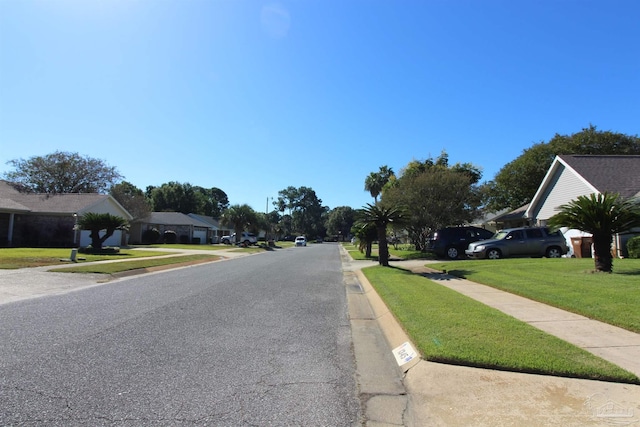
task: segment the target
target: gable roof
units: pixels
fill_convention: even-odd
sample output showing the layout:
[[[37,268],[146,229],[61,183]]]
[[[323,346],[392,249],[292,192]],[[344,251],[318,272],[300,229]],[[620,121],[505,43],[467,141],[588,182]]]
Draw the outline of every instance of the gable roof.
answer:
[[[219,221],[210,216],[201,215],[192,213],[189,213],[188,216],[190,217],[206,223],[212,227],[217,228],[219,227]]]
[[[162,225],[169,225],[176,226],[183,225],[207,228],[212,228],[212,225],[179,212],[151,212],[148,216],[135,222]]]
[[[486,222],[492,222],[496,223],[505,222],[521,219],[525,217],[525,213],[529,206],[529,204],[526,204],[514,210],[501,213],[490,219]]]
[[[526,210],[525,216],[531,218],[543,199],[544,195],[554,185],[554,176],[564,168],[574,175],[594,193],[617,193],[626,198],[640,196],[640,155],[557,155]]]
[[[30,210],[29,208],[11,199],[7,198],[0,198],[0,211],[17,213],[20,212],[29,212]]]
[[[600,193],[608,192],[613,193],[617,193],[626,198],[640,195],[640,155],[559,155],[558,160],[563,163],[595,188]]]
[[[7,211],[36,213],[45,214],[70,214],[90,211],[91,208],[107,200],[116,205],[131,219],[130,215],[114,198],[109,195],[94,193],[72,193],[56,194],[34,193],[22,193],[17,190],[7,181],[0,180],[0,209]]]

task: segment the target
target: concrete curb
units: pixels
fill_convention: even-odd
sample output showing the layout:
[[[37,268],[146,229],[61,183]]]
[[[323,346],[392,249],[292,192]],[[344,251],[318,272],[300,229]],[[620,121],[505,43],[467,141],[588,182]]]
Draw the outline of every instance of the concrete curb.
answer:
[[[400,367],[393,356],[392,349],[410,340],[396,319],[362,272],[360,268],[369,264],[353,267],[353,260],[343,248],[342,251],[344,272],[344,280],[347,290],[347,297],[357,371],[358,384],[366,427],[420,426],[412,410],[411,397],[407,392],[404,382],[404,374],[421,361],[419,357]]]

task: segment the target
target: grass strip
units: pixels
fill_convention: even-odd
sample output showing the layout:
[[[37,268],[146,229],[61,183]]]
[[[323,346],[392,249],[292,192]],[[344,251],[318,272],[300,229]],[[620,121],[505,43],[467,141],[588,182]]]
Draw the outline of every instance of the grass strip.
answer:
[[[510,371],[639,384],[640,378],[611,363],[503,313],[418,275],[401,269],[375,266],[363,269],[364,274],[398,320],[403,326],[418,350],[426,360],[443,363]]]
[[[275,242],[276,247],[270,247],[264,242],[258,242],[258,244],[244,248],[235,245],[215,244],[202,245],[196,244],[163,244],[141,245],[135,246],[139,248],[155,248],[187,250],[201,250],[218,251],[223,250],[246,249],[253,249],[254,251],[274,249],[279,249],[293,246],[294,242],[282,241]]]
[[[635,332],[640,333],[640,266],[640,259],[614,259],[614,270],[613,274],[603,273],[593,273],[593,260],[572,258],[552,259],[534,259],[471,260],[431,264],[426,266],[439,270],[445,270],[450,274],[461,277],[569,311]]]
[[[61,260],[70,258],[71,249],[47,248],[2,248],[0,251],[0,269],[13,269],[43,266],[61,264]],[[151,257],[167,255],[167,252],[136,250],[121,249],[120,253],[99,255],[91,254],[77,254],[78,257],[83,258],[88,262],[111,260],[121,260],[132,259],[142,257]]]
[[[400,258],[405,260],[424,259],[434,259],[433,255],[416,250],[410,249],[409,250],[408,245],[400,245],[397,250],[393,245],[389,245],[389,253],[394,258]],[[371,260],[378,261],[378,245],[375,243],[372,247],[372,256],[369,258],[365,257],[364,253],[359,251],[358,246],[346,242],[341,244],[354,260]]]
[[[93,273],[112,274],[120,272],[135,270],[168,265],[196,263],[214,261],[221,258],[215,255],[199,254],[189,255],[170,257],[127,261],[111,263],[106,263],[86,265],[80,265],[73,267],[61,268],[49,270],[55,272],[82,273]]]

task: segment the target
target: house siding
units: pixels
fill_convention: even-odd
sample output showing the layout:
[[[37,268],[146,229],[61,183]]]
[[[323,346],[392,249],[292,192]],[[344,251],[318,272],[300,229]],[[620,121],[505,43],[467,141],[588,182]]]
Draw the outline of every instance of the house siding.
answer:
[[[105,199],[94,205],[86,208],[79,212],[80,215],[88,212],[99,213],[106,213],[127,219],[131,216],[127,212],[121,209],[109,199],[105,198]]]
[[[575,174],[564,166],[560,166],[554,175],[550,179],[549,184],[542,195],[535,211],[531,212],[532,217],[539,223],[542,223],[558,212],[556,208],[582,195],[587,195],[593,193],[593,189],[591,188]]]

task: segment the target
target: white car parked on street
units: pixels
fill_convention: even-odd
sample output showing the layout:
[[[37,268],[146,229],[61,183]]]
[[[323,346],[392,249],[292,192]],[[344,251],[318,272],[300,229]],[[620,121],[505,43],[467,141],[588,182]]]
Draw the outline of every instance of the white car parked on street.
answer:
[[[303,236],[297,236],[295,240],[295,246],[307,246],[307,242],[305,237]]]
[[[243,244],[246,246],[257,244],[257,238],[254,233],[243,232],[239,241],[239,243]],[[233,235],[227,236],[221,236],[220,243],[229,245],[230,244],[234,244],[236,241],[236,233],[231,234]]]

